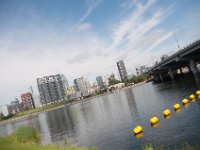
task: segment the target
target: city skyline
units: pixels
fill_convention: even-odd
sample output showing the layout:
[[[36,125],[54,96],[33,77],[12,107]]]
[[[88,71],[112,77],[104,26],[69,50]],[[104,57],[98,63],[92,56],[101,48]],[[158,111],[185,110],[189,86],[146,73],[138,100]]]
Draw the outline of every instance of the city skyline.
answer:
[[[32,85],[34,90],[37,94],[36,78],[47,75],[62,73],[66,75],[69,82],[72,83],[73,79],[83,76],[85,76],[94,81],[96,76],[109,74],[113,72],[117,75],[117,69],[115,62],[121,59],[125,61],[128,73],[135,73],[135,68],[144,65],[152,65],[162,54],[170,54],[177,50],[176,42],[173,36],[173,31],[175,32],[181,48],[191,42],[199,38],[200,32],[199,25],[200,9],[199,11],[200,2],[196,0],[172,1],[162,2],[154,0],[139,1],[135,0],[119,1],[93,0],[79,1],[78,5],[73,1],[57,1],[57,3],[53,1],[16,1],[0,1],[0,31],[1,35],[0,42],[0,65],[1,72],[0,79],[1,85],[0,100],[0,104],[6,104],[13,100],[15,96],[20,95],[20,93],[27,92],[30,85]]]

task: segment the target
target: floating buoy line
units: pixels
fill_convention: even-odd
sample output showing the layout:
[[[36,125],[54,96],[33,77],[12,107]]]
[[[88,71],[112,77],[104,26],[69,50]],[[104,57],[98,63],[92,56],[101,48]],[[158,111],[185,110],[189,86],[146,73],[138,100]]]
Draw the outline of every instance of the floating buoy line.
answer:
[[[144,133],[143,134],[143,129],[141,125],[137,125],[133,130],[133,132],[136,138],[140,138],[143,137]],[[150,123],[153,128],[155,128],[159,125],[159,121],[158,117],[155,116],[150,119]],[[195,94],[191,94],[189,97],[189,98],[191,101],[192,102],[193,102],[197,99],[195,98],[200,98],[200,90],[196,91],[196,96]],[[171,113],[170,109],[165,109],[163,112],[164,118],[169,119],[171,118]],[[175,111],[176,113],[177,111],[177,113],[181,111],[181,105],[178,103],[177,103],[173,105],[173,107]],[[186,99],[184,99],[181,101],[183,105],[183,106],[187,107],[189,102],[189,100],[185,98]]]

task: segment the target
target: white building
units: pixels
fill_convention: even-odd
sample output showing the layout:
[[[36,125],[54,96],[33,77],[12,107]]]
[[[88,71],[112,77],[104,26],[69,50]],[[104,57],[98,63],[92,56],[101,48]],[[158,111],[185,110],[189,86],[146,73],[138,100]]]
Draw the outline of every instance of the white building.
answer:
[[[8,105],[1,105],[0,108],[0,114],[4,114],[2,115],[7,116],[9,115],[9,111],[8,108],[9,110]]]
[[[119,83],[108,87],[108,89],[112,89],[112,88],[116,89],[120,89],[126,86],[125,85],[124,83]]]
[[[39,78],[38,77],[37,82],[40,98],[40,102],[41,100],[42,105],[47,105],[58,101],[63,100],[66,98],[66,93],[65,88],[68,87],[68,83],[64,75],[62,74],[56,74],[58,75],[44,76],[43,78]]]

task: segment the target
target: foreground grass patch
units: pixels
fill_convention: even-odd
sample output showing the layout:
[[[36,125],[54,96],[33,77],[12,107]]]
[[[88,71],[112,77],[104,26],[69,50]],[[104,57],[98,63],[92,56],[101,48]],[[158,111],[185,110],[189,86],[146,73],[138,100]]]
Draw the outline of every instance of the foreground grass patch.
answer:
[[[8,136],[4,137],[0,137],[0,150],[98,150],[98,148],[94,147],[92,147],[89,149],[86,147],[68,146],[69,145],[62,146],[56,145],[50,144],[52,145],[40,145],[39,142],[39,135],[37,131],[33,128],[31,127],[23,126],[18,128],[17,128],[15,132]]]
[[[172,146],[167,146],[165,149],[164,147],[160,145],[160,146],[155,147],[150,144],[146,144],[142,145],[142,150],[200,150],[200,147],[196,146],[192,146],[186,143],[181,145],[183,146],[179,148],[176,147],[176,145]]]
[[[22,143],[33,142],[38,142],[39,140],[39,133],[34,128],[25,126],[20,126],[22,127],[17,128],[15,132],[13,134],[14,138],[15,137],[17,141]]]

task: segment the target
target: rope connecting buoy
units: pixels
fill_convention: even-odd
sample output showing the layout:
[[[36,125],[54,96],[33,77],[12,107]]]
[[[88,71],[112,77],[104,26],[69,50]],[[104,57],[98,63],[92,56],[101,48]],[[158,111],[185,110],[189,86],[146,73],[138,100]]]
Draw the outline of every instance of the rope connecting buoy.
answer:
[[[155,124],[159,122],[158,118],[156,117],[154,117],[150,119],[150,123],[153,124]]]
[[[196,95],[200,96],[200,90],[198,90],[197,92],[196,90]]]
[[[188,104],[188,99],[183,99],[182,101],[183,105]]]
[[[178,104],[176,104],[173,106],[175,110],[181,109],[179,108],[181,107],[180,104],[176,103]]]
[[[193,94],[192,94],[189,96],[191,100],[194,100],[195,99],[195,95]]]
[[[168,109],[167,109],[163,111],[163,114],[165,117],[170,115],[171,113],[172,112]]]
[[[136,134],[141,133],[143,131],[142,126],[139,125],[137,126],[133,129],[133,133]]]

